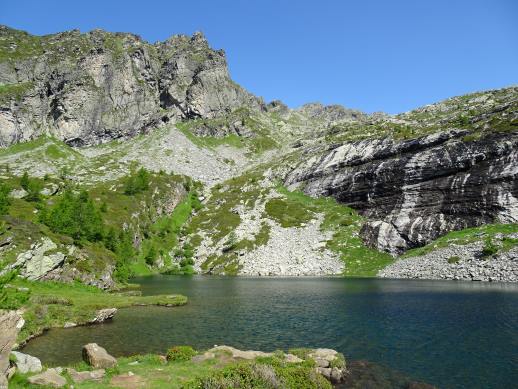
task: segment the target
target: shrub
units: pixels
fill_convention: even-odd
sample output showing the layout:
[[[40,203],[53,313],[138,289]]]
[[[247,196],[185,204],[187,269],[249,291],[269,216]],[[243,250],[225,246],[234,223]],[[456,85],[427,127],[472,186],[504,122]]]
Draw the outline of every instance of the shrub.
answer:
[[[495,255],[498,251],[498,245],[497,247],[489,236],[485,241],[485,243],[482,251],[482,255],[485,257],[487,257]]]
[[[194,265],[194,261],[193,258],[185,258],[180,261],[180,265],[181,267],[190,266]]]
[[[125,185],[124,192],[127,195],[134,195],[141,192],[146,191],[149,187],[150,175],[148,171],[144,168],[140,168],[136,174],[131,174],[128,178]]]
[[[30,293],[19,290],[15,288],[7,288],[6,285],[16,276],[16,272],[12,271],[0,276],[0,309],[16,309],[20,307],[27,302],[30,296]]]
[[[133,245],[133,241],[131,233],[128,231],[121,231],[117,240],[115,244],[115,252],[117,256],[117,260],[114,275],[117,280],[121,282],[127,282],[130,277],[133,276],[133,272],[131,271],[130,264],[133,260],[136,255],[136,251]]]
[[[166,356],[167,360],[172,362],[181,361],[189,361],[192,357],[196,355],[198,353],[190,346],[174,346],[167,351],[167,355]]]
[[[0,185],[0,215],[3,215],[7,213],[11,202],[9,196],[10,189],[5,183],[1,182]]]
[[[24,189],[26,189],[28,193],[25,198],[26,201],[34,202],[38,202],[41,201],[41,196],[40,192],[42,189],[42,184],[39,182],[34,180],[30,180],[26,188]]]
[[[459,262],[460,261],[460,257],[458,256],[452,256],[448,258],[447,262],[450,264],[454,264]]]
[[[116,252],[119,242],[118,235],[115,229],[116,228],[110,227],[112,228],[109,228],[105,236],[104,237],[104,245],[107,249],[113,251],[111,252]]]
[[[335,356],[337,357],[330,362],[330,366],[331,368],[335,367],[341,369],[345,368],[346,364],[345,358],[343,354],[339,353]]]
[[[52,231],[64,234],[70,236],[77,241],[84,239],[91,241],[98,241],[103,238],[104,224],[100,213],[86,191],[83,191],[76,195],[68,188],[51,208],[42,211],[40,218],[43,223],[50,227]]]
[[[461,115],[457,117],[456,122],[458,125],[464,127],[469,125],[470,123],[470,121],[468,117],[464,115]]]
[[[151,244],[145,256],[145,261],[148,265],[152,265],[155,263],[157,256],[157,252],[154,246],[154,245]]]
[[[24,172],[24,173],[20,179],[20,185],[24,190],[28,190],[29,183],[30,181],[29,176],[27,172]]]
[[[232,365],[216,371],[205,377],[197,379],[194,383],[193,387],[208,389],[247,388],[255,388],[272,389],[276,388],[297,389],[323,389],[332,388],[331,384],[321,375],[316,372],[313,367],[308,364],[284,364],[272,359],[263,363],[253,362],[244,362]]]

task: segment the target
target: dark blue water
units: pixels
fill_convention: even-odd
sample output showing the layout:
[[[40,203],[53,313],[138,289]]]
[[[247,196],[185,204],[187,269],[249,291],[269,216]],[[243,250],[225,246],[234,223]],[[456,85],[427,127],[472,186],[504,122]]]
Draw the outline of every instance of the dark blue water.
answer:
[[[62,364],[80,359],[81,345],[94,341],[102,345],[115,356],[149,352],[163,352],[173,344],[189,344],[201,349],[224,343],[240,348],[270,350],[297,347],[327,347],[337,349],[352,359],[364,359],[381,364],[416,379],[445,388],[518,388],[518,285],[509,284],[398,280],[322,278],[296,279],[152,276],[135,280],[140,283],[144,294],[182,293],[189,297],[188,306],[173,308],[143,307],[120,310],[113,322],[96,326],[50,331],[45,335],[30,342],[24,352],[40,357],[47,364]]]

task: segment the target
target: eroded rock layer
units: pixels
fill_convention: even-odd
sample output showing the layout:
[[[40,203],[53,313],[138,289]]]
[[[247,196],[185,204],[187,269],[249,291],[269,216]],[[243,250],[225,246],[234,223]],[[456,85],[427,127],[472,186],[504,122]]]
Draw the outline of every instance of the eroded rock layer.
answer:
[[[338,147],[329,147],[326,152],[303,161],[286,176],[285,183],[291,187],[303,187],[304,191],[313,196],[333,196],[339,201],[359,210],[371,220],[363,227],[363,236],[372,246],[394,253],[399,253],[409,248],[425,244],[449,231],[495,222],[510,223],[518,220],[518,133],[491,134],[478,139],[467,139],[468,132],[463,130],[452,130],[409,140],[371,139],[346,143]]]

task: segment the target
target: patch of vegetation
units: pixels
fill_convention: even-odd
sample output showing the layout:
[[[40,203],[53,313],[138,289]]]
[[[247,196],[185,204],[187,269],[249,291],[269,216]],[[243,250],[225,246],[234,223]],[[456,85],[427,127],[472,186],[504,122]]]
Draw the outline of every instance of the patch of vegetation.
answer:
[[[17,309],[23,306],[28,300],[29,295],[25,292],[12,287],[14,286],[9,283],[13,281],[17,272],[11,271],[0,276],[0,309],[13,310]]]
[[[31,82],[23,82],[25,83],[7,84],[0,84],[0,102],[10,101],[12,100],[21,101],[22,97],[35,85]]]
[[[217,353],[215,358],[201,361],[183,360],[168,361],[155,354],[139,355],[118,358],[116,368],[106,370],[106,376],[98,381],[85,381],[78,383],[73,383],[70,376],[64,374],[68,386],[81,389],[113,388],[112,380],[115,375],[127,375],[131,373],[139,378],[142,387],[149,388],[186,389],[228,389],[232,388],[261,389],[285,388],[290,389],[331,389],[332,385],[322,376],[316,373],[314,361],[306,361],[299,363],[287,363],[280,355],[248,361],[237,360],[225,353]],[[31,374],[23,374],[16,372],[14,376],[9,382],[9,387],[17,389],[39,387],[30,385],[27,379]],[[78,371],[91,370],[92,368],[83,362],[70,366]]]
[[[16,154],[29,151],[33,151],[38,148],[48,143],[51,138],[46,137],[42,136],[34,140],[25,142],[17,143],[6,148],[0,149],[0,157],[2,157]]]
[[[179,295],[134,296],[121,293],[109,293],[92,286],[87,286],[77,282],[68,284],[56,282],[33,282],[17,278],[9,282],[13,288],[6,288],[7,296],[23,293],[27,296],[24,305],[25,313],[23,314],[26,324],[22,329],[19,336],[19,341],[22,342],[32,336],[41,333],[44,329],[54,327],[62,327],[65,322],[73,322],[79,324],[85,323],[93,319],[97,310],[105,308],[122,308],[131,306],[150,305],[173,306],[182,305],[187,302],[187,298]],[[20,293],[20,288],[26,291]]]
[[[281,387],[288,389],[323,389],[332,388],[331,384],[322,376],[316,373],[312,361],[307,361],[296,364],[285,363],[282,359],[273,357],[274,358],[258,358],[257,361],[249,362],[241,362],[213,372],[209,375],[198,379],[191,383],[189,387],[196,388],[256,388],[273,389]]]
[[[174,346],[167,350],[166,359],[171,362],[188,361],[194,356],[198,353],[190,346]]]
[[[491,238],[492,237],[487,237],[485,240],[484,246],[482,250],[482,255],[485,257],[490,257],[498,253],[499,248],[495,244]]]
[[[50,227],[53,232],[60,233],[72,237],[76,243],[81,245],[82,241],[87,240],[93,242],[101,241],[104,236],[104,224],[101,212],[95,204],[86,190],[82,190],[76,195],[71,188],[67,188],[54,204],[48,207],[44,207],[40,213],[40,220],[45,224]]]
[[[246,147],[252,155],[257,155],[280,146],[272,136],[270,128],[254,117],[253,113],[247,108],[243,107],[232,112],[224,116],[210,119],[199,119],[183,122],[176,125],[178,129],[184,133],[191,141],[201,147],[214,148],[221,145],[226,145],[237,148],[241,148]],[[218,136],[199,136],[195,135],[196,129],[201,127],[205,128],[212,132]],[[248,129],[251,133],[244,135],[236,133],[231,129],[235,123],[239,123],[239,127]]]
[[[314,218],[314,214],[302,202],[298,201],[298,197],[290,196],[286,198],[275,198],[268,201],[265,206],[265,210],[268,216],[279,223],[283,228],[298,227],[310,221]]]
[[[134,195],[145,191],[149,189],[150,175],[148,171],[144,168],[140,168],[136,173],[132,173],[126,180],[124,189],[124,193],[128,195]]]
[[[7,212],[11,203],[11,201],[9,197],[10,189],[8,185],[4,182],[0,181],[0,215],[5,215]]]
[[[460,261],[460,257],[458,256],[452,256],[448,258],[447,262],[450,264],[454,264],[459,262]]]
[[[452,244],[463,245],[481,241],[487,238],[491,239],[492,241],[497,239],[495,235],[500,234],[506,235],[518,233],[518,223],[512,223],[510,224],[488,224],[483,226],[464,229],[450,232],[425,246],[409,250],[403,255],[404,258],[424,255],[440,248],[447,247]],[[514,247],[514,242],[509,241],[505,247],[507,250]]]

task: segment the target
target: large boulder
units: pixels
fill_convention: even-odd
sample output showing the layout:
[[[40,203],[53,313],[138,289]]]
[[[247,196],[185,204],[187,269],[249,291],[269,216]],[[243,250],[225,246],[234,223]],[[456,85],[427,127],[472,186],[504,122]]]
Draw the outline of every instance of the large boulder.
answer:
[[[21,275],[31,280],[38,280],[54,269],[63,264],[65,257],[63,253],[56,251],[57,246],[50,238],[43,238],[40,242],[33,244],[30,250],[24,252],[18,255],[16,262],[10,268],[21,268]]]
[[[0,389],[4,389],[7,388],[7,375],[10,365],[9,358],[12,348],[15,343],[19,330],[24,326],[24,320],[16,311],[0,311]]]
[[[55,387],[57,388],[65,386],[67,382],[65,378],[59,374],[56,369],[48,369],[46,371],[30,377],[28,379],[29,383],[36,385],[40,385],[49,387]]]
[[[90,343],[82,347],[82,354],[84,361],[90,365],[95,368],[111,368],[117,365],[117,360],[107,352],[104,348],[100,346],[95,343]]]
[[[15,362],[14,362],[18,370],[22,373],[37,373],[42,371],[42,366],[41,361],[37,358],[30,355],[15,351],[10,354],[14,356]]]

